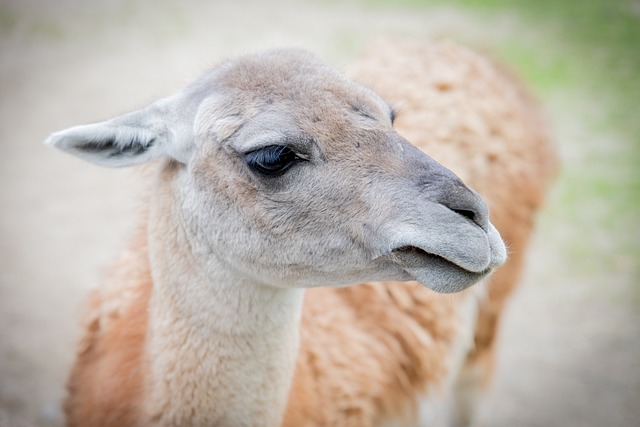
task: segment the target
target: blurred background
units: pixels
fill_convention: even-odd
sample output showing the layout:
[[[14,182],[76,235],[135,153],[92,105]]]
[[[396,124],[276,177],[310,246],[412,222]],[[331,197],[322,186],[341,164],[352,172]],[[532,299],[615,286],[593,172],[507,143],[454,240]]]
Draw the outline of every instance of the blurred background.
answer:
[[[376,37],[393,36],[420,40],[451,39],[483,51],[516,70],[528,83],[546,109],[562,158],[562,170],[540,218],[523,282],[512,299],[503,322],[495,383],[483,417],[486,426],[579,426],[638,427],[640,421],[640,0],[397,0],[217,1],[137,0],[0,0],[0,343],[0,426],[59,426],[63,422],[59,406],[78,335],[80,305],[89,288],[99,282],[103,270],[123,246],[134,220],[138,185],[130,171],[100,169],[42,146],[48,133],[77,124],[109,118],[174,92],[225,56],[284,46],[296,46],[314,50],[334,65],[343,68]]]

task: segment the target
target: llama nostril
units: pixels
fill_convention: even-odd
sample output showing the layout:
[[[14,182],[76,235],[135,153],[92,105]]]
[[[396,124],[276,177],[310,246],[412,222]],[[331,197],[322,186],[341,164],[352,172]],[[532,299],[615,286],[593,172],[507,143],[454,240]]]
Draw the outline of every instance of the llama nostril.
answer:
[[[453,211],[462,216],[467,218],[475,223],[477,223],[475,218],[476,216],[474,211],[468,210],[452,209]]]
[[[459,177],[449,170],[429,157],[419,157],[423,163],[420,168],[420,173],[416,178],[416,183],[421,193],[425,195],[430,200],[440,204],[461,216],[471,221],[485,231],[487,231],[489,226],[489,217],[488,208],[486,204],[477,192],[466,186]]]
[[[474,191],[465,186],[460,186],[448,192],[443,204],[451,210],[459,215],[468,219],[486,231],[488,230],[489,218],[488,207],[479,195]]]

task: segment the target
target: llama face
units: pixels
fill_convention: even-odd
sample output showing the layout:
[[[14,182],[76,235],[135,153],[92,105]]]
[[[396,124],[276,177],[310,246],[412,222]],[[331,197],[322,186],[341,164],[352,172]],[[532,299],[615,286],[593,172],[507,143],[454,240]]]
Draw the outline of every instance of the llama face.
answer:
[[[375,93],[353,82],[314,57],[301,51],[277,51],[235,60],[222,65],[174,97],[159,101],[146,109],[99,124],[75,128],[51,136],[50,143],[101,164],[123,166],[162,156],[172,157],[176,203],[186,231],[195,249],[264,284],[286,287],[335,286],[371,280],[416,280],[439,292],[455,292],[472,285],[505,260],[505,248],[495,228],[490,224],[486,204],[451,172],[408,143],[392,129],[393,110]]]

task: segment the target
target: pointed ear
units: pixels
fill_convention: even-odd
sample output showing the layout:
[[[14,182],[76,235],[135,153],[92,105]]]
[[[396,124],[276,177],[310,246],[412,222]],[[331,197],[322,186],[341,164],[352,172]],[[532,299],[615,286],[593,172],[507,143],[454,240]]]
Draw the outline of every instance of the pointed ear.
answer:
[[[113,167],[124,167],[143,163],[164,156],[168,156],[185,164],[190,156],[190,148],[193,144],[190,123],[180,123],[176,128],[176,120],[171,115],[171,109],[162,108],[156,103],[146,108],[102,122],[86,125],[76,126],[53,134],[48,137],[45,143],[86,160],[102,166]]]

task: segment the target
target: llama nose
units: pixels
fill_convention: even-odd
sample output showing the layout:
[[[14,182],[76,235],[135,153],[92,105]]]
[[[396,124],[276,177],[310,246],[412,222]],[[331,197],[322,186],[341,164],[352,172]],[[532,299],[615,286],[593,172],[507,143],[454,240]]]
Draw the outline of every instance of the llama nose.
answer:
[[[455,179],[453,182],[448,182],[441,190],[439,203],[445,206],[454,212],[472,221],[484,230],[488,232],[489,224],[489,214],[487,205],[479,195],[473,190],[469,188],[460,181]]]
[[[413,177],[422,195],[426,196],[429,200],[441,204],[454,212],[470,220],[486,232],[489,230],[489,214],[488,207],[478,193],[466,186],[456,174],[406,141],[399,135],[396,140],[401,144],[406,155],[413,154],[409,176]]]

